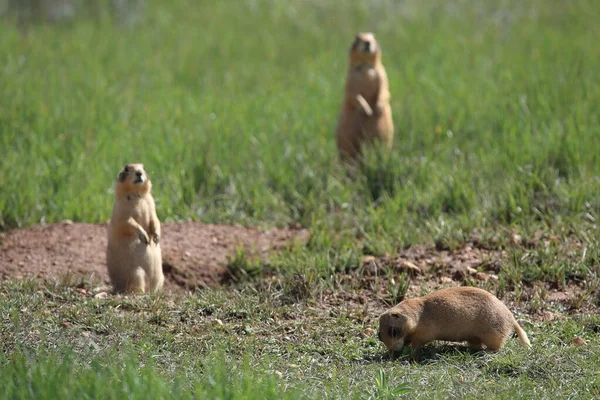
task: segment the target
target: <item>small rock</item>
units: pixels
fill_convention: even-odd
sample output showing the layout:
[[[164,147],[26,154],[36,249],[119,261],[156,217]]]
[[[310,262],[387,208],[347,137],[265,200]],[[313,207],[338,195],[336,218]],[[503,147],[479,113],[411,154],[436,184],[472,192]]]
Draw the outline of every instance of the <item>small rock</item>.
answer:
[[[406,260],[402,260],[401,262],[400,260],[399,267],[400,269],[409,273],[416,274],[421,274],[422,271],[420,267],[411,262]]]
[[[543,320],[550,321],[554,320],[555,319],[555,315],[552,312],[548,311],[544,311],[543,310],[542,315]]]
[[[223,326],[224,325],[222,321],[223,320],[217,319],[215,319],[215,322],[219,325]]]
[[[66,225],[70,225],[73,224],[73,221],[68,219],[66,219],[61,222]]]
[[[453,281],[450,277],[446,276],[442,276],[440,279],[440,282],[443,283],[452,283]]]
[[[372,328],[367,328],[363,333],[365,337],[369,337],[373,336],[376,332],[376,330]]]
[[[79,289],[77,290],[80,294],[85,295],[87,294],[87,290],[84,288]]]
[[[478,273],[477,269],[476,269],[472,267],[466,267],[465,270],[469,275],[474,275]]]
[[[97,287],[92,290],[93,293],[105,292],[109,292],[111,288],[109,288],[111,287],[106,285],[102,285]]]
[[[578,346],[585,345],[587,345],[587,343],[583,338],[579,337],[574,337],[576,338],[572,339],[571,343]]]
[[[520,245],[522,242],[522,238],[521,236],[517,234],[513,234],[511,238],[511,241],[513,245]]]
[[[67,321],[63,321],[61,324],[62,327],[65,328],[66,328],[72,325],[72,323]]]
[[[364,270],[365,275],[376,275],[379,267],[376,258],[373,256],[363,256],[362,260],[361,261],[361,266]]]
[[[562,241],[562,237],[558,235],[553,235],[549,238],[551,242],[557,243],[561,243]]]
[[[497,275],[493,274],[489,274],[489,279],[493,281],[498,281],[499,279]]]
[[[370,255],[366,255],[368,256],[363,256],[362,260],[361,261],[361,265],[369,264],[373,262],[375,262],[375,257]]]
[[[108,297],[108,293],[106,292],[100,292],[94,295],[94,299],[104,299]]]
[[[479,272],[475,274],[475,279],[480,281],[487,282],[489,279],[490,278],[488,274],[487,273]]]

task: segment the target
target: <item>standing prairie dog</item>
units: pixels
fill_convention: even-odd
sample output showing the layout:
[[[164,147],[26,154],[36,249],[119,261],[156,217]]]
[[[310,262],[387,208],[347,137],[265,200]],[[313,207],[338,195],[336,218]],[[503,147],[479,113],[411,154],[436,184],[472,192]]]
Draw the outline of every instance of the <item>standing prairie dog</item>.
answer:
[[[512,330],[516,332],[522,344],[529,347],[530,343],[527,335],[519,325],[510,311],[497,297],[482,289],[471,287],[454,287],[433,292],[425,296],[406,300],[385,312],[379,319],[379,337],[390,351],[399,351],[405,344],[409,344],[414,351],[425,344],[434,340],[455,341],[467,341],[472,348],[481,349],[485,345],[489,350],[496,351],[503,347],[505,341]]]
[[[145,170],[143,164],[126,164],[119,174],[115,186],[116,199],[108,228],[107,265],[110,279],[114,286],[115,292],[137,292],[158,291],[162,288],[164,280],[161,251],[159,243],[161,228],[155,209],[155,205],[151,192],[151,183]]]
[[[394,131],[390,102],[390,95],[387,75],[381,60],[382,53],[373,33],[358,33],[351,47],[349,57],[349,67],[346,80],[344,97],[336,131],[337,148],[343,161],[355,160],[361,153],[361,148],[363,144],[379,141],[387,148],[391,148]]]

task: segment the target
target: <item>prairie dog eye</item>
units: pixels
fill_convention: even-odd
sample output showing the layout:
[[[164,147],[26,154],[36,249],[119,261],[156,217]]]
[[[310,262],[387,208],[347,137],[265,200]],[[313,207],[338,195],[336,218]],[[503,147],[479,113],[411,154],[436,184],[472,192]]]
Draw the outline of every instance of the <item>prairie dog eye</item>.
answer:
[[[124,172],[129,172],[129,167],[126,165],[124,168]]]

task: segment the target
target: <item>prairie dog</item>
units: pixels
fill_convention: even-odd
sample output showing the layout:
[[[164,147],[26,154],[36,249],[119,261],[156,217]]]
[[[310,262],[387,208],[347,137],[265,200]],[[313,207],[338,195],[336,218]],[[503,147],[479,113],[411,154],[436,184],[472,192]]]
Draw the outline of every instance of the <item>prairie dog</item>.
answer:
[[[338,150],[342,159],[346,161],[356,159],[361,153],[361,148],[363,144],[379,140],[385,147],[391,148],[394,132],[390,101],[390,95],[387,75],[381,60],[381,49],[373,33],[359,33],[352,44],[349,55],[349,68],[347,73],[344,97],[336,130],[336,138]]]
[[[143,164],[126,164],[119,174],[115,186],[116,197],[112,214],[108,227],[107,265],[110,279],[114,286],[115,292],[138,292],[157,291],[161,290],[164,280],[161,251],[159,243],[161,231],[160,223],[156,214],[154,201],[151,192],[151,183],[145,170]]]
[[[406,300],[385,312],[379,319],[379,337],[390,351],[399,351],[405,344],[409,344],[414,351],[425,344],[434,340],[455,341],[467,341],[472,348],[481,349],[485,345],[490,351],[496,351],[503,347],[505,341],[512,330],[516,332],[522,344],[529,347],[530,343],[527,335],[519,325],[510,311],[497,297],[482,289],[471,287],[454,287],[433,292],[425,296]]]

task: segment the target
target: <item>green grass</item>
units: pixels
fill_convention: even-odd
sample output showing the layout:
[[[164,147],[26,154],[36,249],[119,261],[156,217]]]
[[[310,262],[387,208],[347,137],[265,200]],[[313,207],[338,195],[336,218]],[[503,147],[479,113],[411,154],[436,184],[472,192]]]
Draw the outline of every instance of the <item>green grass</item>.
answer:
[[[66,348],[59,354],[41,354],[31,358],[19,354],[12,357],[10,370],[2,378],[6,398],[33,398],[40,399],[75,398],[117,399],[178,398],[182,399],[205,398],[217,399],[238,398],[260,398],[269,399],[292,398],[293,393],[287,392],[282,395],[279,391],[274,375],[266,375],[252,374],[250,365],[234,366],[227,365],[216,357],[208,357],[201,362],[189,360],[203,374],[194,377],[183,375],[172,380],[163,377],[151,358],[141,364],[133,354],[122,358],[117,354],[103,354],[99,356],[109,357],[113,362],[108,366],[97,359],[98,354],[86,354],[90,361],[73,360],[70,352]]]
[[[119,26],[103,8],[96,17],[83,13],[72,22],[18,25],[11,14],[0,20],[0,226],[2,230],[63,220],[102,222],[110,218],[113,182],[124,162],[143,162],[152,177],[159,216],[163,222],[192,219],[208,222],[276,226],[301,225],[312,231],[309,243],[272,258],[268,271],[284,277],[278,296],[253,282],[242,288],[200,292],[190,296],[82,301],[69,286],[6,281],[0,286],[1,380],[10,397],[56,398],[64,396],[88,398],[156,397],[245,398],[258,397],[389,398],[408,389],[408,397],[598,398],[598,318],[573,316],[527,326],[536,344],[531,352],[522,350],[512,341],[504,352],[479,356],[450,348],[419,363],[386,361],[377,342],[360,334],[376,315],[358,320],[342,307],[311,312],[316,293],[339,288],[337,275],[358,268],[360,255],[391,253],[406,245],[435,243],[444,248],[458,247],[479,229],[487,244],[496,233],[504,244],[512,231],[531,239],[537,232],[576,237],[590,250],[568,258],[554,246],[511,250],[510,261],[503,264],[497,290],[504,292],[541,281],[560,288],[568,282],[584,282],[588,289],[582,301],[598,303],[598,231],[600,178],[600,80],[599,7],[595,0],[476,1],[460,0],[443,5],[436,1],[324,1],[242,0],[203,4],[182,0],[167,2],[149,0],[137,26]],[[369,153],[364,170],[353,179],[338,163],[333,135],[342,94],[348,46],[358,30],[375,32],[384,50],[384,61],[390,81],[396,134],[392,156]],[[239,251],[230,261],[240,281],[261,273],[262,269]],[[400,299],[406,290],[404,277],[388,287],[388,298]],[[269,333],[283,318],[291,340]],[[568,344],[573,335],[584,336],[590,345],[576,348]],[[530,308],[546,306],[541,292]]]
[[[123,162],[144,161],[154,181],[159,214],[164,220],[199,219],[206,221],[282,225],[298,222],[309,227],[322,223],[329,229],[385,235],[386,246],[428,239],[445,218],[465,230],[497,223],[519,224],[535,220],[552,226],[556,214],[579,221],[587,213],[596,218],[600,145],[597,113],[600,85],[595,69],[600,57],[595,41],[599,32],[594,22],[600,11],[593,1],[561,2],[495,2],[484,6],[475,1],[459,1],[455,6],[435,7],[431,4],[374,2],[377,12],[350,3],[261,1],[200,7],[180,0],[167,7],[151,1],[140,24],[132,30],[113,25],[109,20],[83,20],[71,25],[36,25],[24,34],[10,22],[2,23],[0,125],[4,155],[0,165],[0,222],[5,229],[56,220],[103,221],[109,218],[112,182]],[[384,60],[390,77],[396,132],[393,160],[372,163],[364,178],[353,183],[337,164],[333,134],[342,93],[347,49],[355,30],[375,30],[385,51]]]
[[[126,298],[93,299],[82,295],[72,286],[21,281],[1,283],[0,288],[0,314],[4,320],[0,332],[4,349],[0,362],[0,382],[10,398],[53,398],[65,396],[83,398],[142,398],[150,394],[158,398],[386,398],[394,392],[406,392],[410,398],[450,397],[591,398],[600,395],[600,378],[597,373],[600,320],[597,316],[571,316],[550,322],[524,324],[534,345],[530,351],[521,347],[516,339],[509,339],[506,347],[498,353],[473,353],[460,346],[435,345],[427,347],[413,361],[406,353],[395,361],[390,360],[368,328],[374,325],[375,316],[346,306],[322,305],[313,301],[285,304],[275,292],[229,289],[198,292],[192,295]],[[576,347],[569,342],[576,335],[589,342],[586,346]]]

